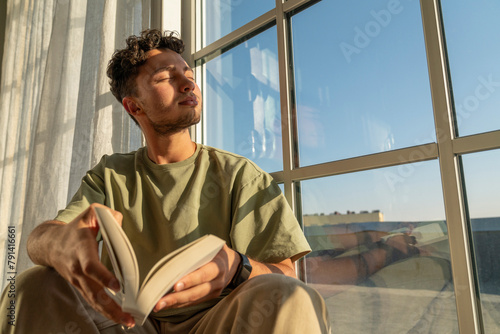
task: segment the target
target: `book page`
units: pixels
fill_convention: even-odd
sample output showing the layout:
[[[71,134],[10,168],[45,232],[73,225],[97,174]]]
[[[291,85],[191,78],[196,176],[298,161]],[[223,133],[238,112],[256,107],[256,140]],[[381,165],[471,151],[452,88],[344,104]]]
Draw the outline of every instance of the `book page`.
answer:
[[[172,289],[174,284],[181,278],[187,274],[197,269],[212,260],[224,245],[225,241],[213,235],[207,235],[185,246],[175,252],[175,254],[170,253],[165,257],[151,270],[142,286],[137,299],[136,305],[126,305],[126,311],[135,314],[139,313],[148,315],[160,298]]]
[[[150,270],[144,280],[140,289],[141,290],[143,289],[146,284],[155,273],[176,255],[182,252],[186,249],[193,246],[203,240],[210,236],[209,235],[205,235],[171,252],[159,260]]]
[[[126,299],[131,299],[135,300],[139,289],[139,271],[137,261],[132,247],[126,235],[111,213],[108,209],[95,207],[102,236],[110,257],[115,274],[121,280],[122,290]]]

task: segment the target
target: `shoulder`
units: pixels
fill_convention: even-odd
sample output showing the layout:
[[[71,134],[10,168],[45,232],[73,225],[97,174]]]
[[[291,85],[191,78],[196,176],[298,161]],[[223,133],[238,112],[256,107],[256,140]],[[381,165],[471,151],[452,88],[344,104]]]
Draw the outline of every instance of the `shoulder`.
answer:
[[[231,174],[240,179],[240,182],[245,183],[257,178],[266,178],[270,176],[251,160],[242,156],[228,151],[204,145],[201,145],[200,154],[200,160],[210,164],[213,167]]]
[[[107,167],[120,166],[124,164],[130,163],[134,163],[137,159],[137,158],[141,156],[141,152],[145,149],[142,147],[137,150],[126,153],[116,153],[103,155],[98,165],[102,165]]]
[[[237,154],[217,148],[205,145],[201,145],[200,151],[200,155],[205,155],[211,159],[219,161],[222,163],[232,166],[245,167],[249,168],[253,170],[257,173],[261,173],[263,172],[261,168],[257,166],[254,162],[247,158]]]
[[[138,160],[142,160],[141,159],[142,152],[144,148],[139,148],[138,150],[126,153],[116,153],[103,155],[100,160],[92,169],[93,172],[100,174],[111,171],[112,172],[122,173],[122,172],[135,169],[137,164]]]

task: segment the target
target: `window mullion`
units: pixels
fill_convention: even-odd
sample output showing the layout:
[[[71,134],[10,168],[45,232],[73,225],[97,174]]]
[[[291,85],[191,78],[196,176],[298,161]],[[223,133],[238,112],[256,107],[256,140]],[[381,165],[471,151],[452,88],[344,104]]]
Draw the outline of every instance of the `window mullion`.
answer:
[[[276,0],[276,16],[277,34],[278,48],[279,70],[280,103],[282,136],[283,158],[283,172],[281,175],[285,190],[285,196],[292,208],[296,208],[295,198],[291,176],[291,171],[293,164],[293,136],[290,113],[291,107],[290,89],[289,54],[290,51],[288,43],[288,29],[285,14],[283,11],[283,4],[281,0]]]
[[[421,0],[422,15],[432,97],[437,141],[446,217],[448,228],[450,253],[460,333],[481,333],[478,306],[476,302],[476,294],[474,282],[472,258],[468,235],[468,230],[458,157],[453,153],[453,141],[455,137],[455,131],[453,121],[451,91],[447,69],[447,63],[440,9],[439,0]]]

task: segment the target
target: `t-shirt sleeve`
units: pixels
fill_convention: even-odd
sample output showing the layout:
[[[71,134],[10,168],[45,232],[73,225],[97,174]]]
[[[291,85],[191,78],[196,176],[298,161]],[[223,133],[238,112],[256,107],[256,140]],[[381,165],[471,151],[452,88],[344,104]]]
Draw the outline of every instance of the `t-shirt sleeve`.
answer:
[[[260,262],[277,263],[289,258],[295,261],[309,252],[311,249],[297,220],[280,189],[269,174],[262,172],[261,174],[242,186],[236,195],[233,206],[233,217],[231,235],[232,244],[235,249]]]
[[[79,189],[68,204],[65,209],[60,210],[54,219],[64,222],[69,223],[93,203],[105,204],[105,197],[103,175],[103,169],[104,157],[99,164],[95,166],[92,170],[88,171],[82,179]]]

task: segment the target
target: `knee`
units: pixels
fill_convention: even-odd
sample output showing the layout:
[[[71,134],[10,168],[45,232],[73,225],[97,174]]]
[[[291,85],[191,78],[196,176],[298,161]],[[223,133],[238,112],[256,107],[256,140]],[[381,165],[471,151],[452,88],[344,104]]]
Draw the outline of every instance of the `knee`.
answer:
[[[246,284],[251,287],[264,289],[268,291],[275,290],[284,290],[292,288],[306,286],[303,282],[295,278],[279,274],[267,274],[257,276],[249,280]]]
[[[51,277],[59,274],[52,268],[44,266],[38,265],[33,267],[32,267],[22,272],[17,276],[18,280],[18,282],[22,282],[36,280],[44,280],[48,278],[46,277]]]
[[[277,274],[269,274],[267,275],[263,275],[257,276],[249,280],[245,285],[246,285],[245,289],[252,290],[252,293],[256,295],[265,295],[272,303],[281,304],[291,298],[298,301],[302,299],[312,300],[316,302],[323,303],[323,300],[317,291],[307,285],[303,282],[295,278]]]
[[[245,299],[247,307],[245,316],[241,316],[251,328],[263,328],[268,325],[276,330],[272,332],[301,333],[327,333],[329,328],[328,321],[328,313],[323,299],[318,292],[301,281],[297,279],[277,274],[270,274],[257,276],[242,284],[238,293],[241,297],[240,301]]]
[[[35,285],[41,285],[46,286],[47,282],[51,282],[56,281],[56,285],[65,280],[52,268],[44,266],[36,266],[26,270],[19,275],[17,279],[19,286],[24,288]]]
[[[36,266],[22,272],[14,278],[15,282],[14,283],[17,297],[26,296],[40,296],[42,293],[51,291],[50,287],[61,287],[61,284],[65,282],[63,278],[53,269],[45,266]]]

